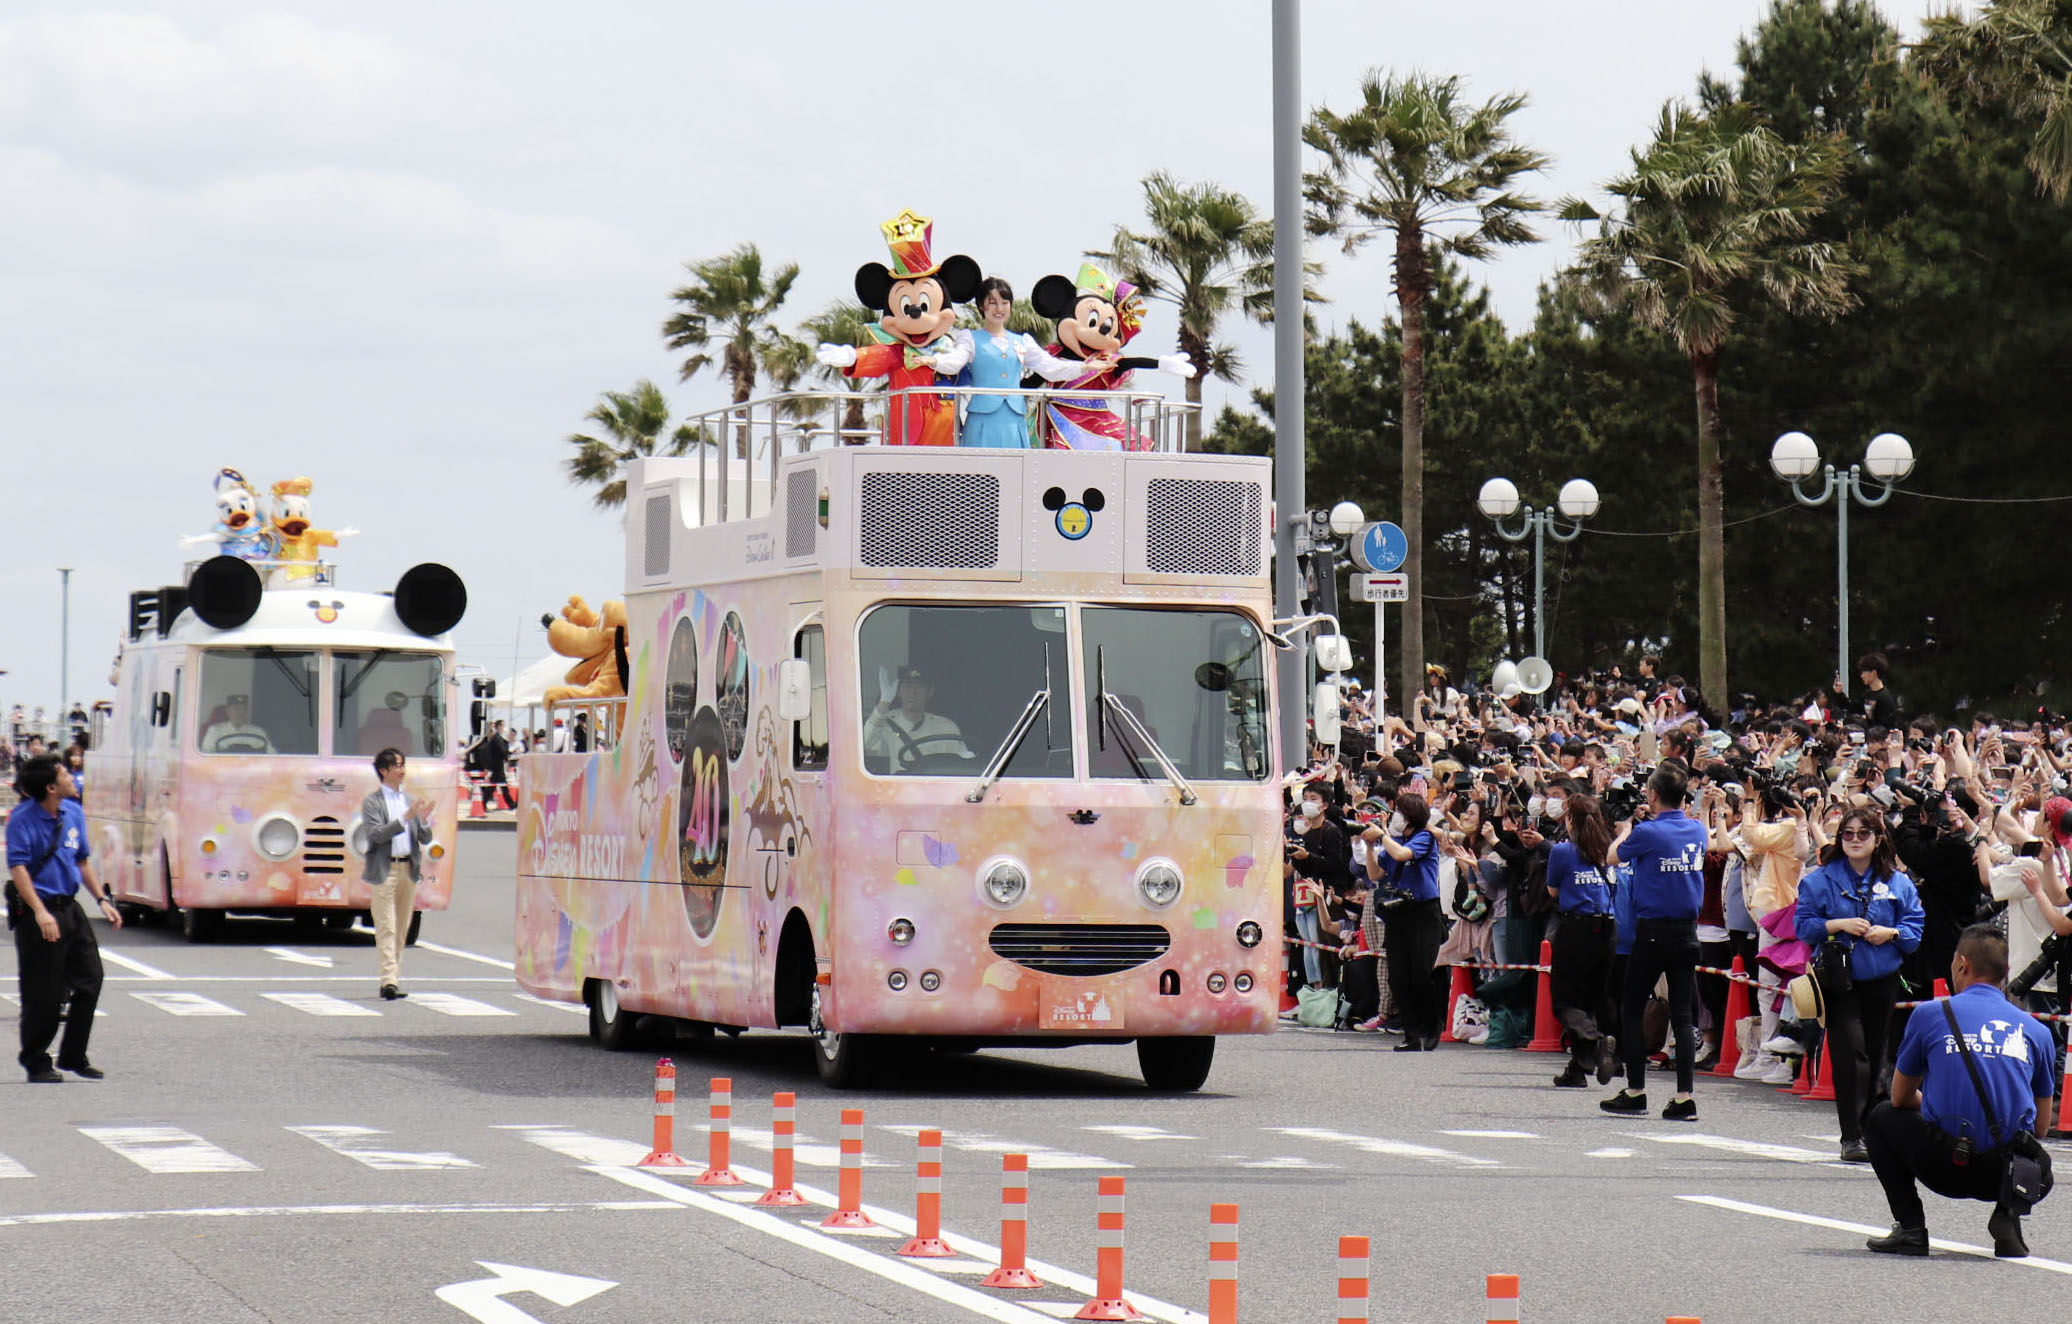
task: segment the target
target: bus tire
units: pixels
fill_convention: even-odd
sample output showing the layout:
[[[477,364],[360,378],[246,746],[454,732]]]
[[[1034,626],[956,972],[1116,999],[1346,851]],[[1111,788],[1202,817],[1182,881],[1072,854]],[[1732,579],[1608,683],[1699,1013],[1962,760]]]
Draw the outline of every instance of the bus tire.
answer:
[[[635,1032],[636,1014],[623,1007],[618,1000],[616,987],[610,980],[592,979],[585,982],[584,999],[589,1009],[589,1032],[592,1039],[609,1051],[626,1051],[638,1046]]]
[[[1161,1092],[1190,1092],[1200,1089],[1206,1080],[1212,1065],[1215,1046],[1214,1036],[1186,1036],[1188,1037],[1139,1038],[1136,1044],[1141,1073],[1148,1088]]]
[[[413,911],[410,923],[407,930],[404,942],[405,947],[414,947],[418,942],[424,911]]]
[[[873,1036],[830,1031],[823,1026],[820,1013],[820,989],[816,983],[811,994],[811,1008],[808,1026],[816,1069],[822,1084],[835,1089],[861,1088],[871,1083],[879,1054]]]
[[[213,942],[221,935],[225,912],[216,909],[188,907],[179,911],[182,937],[190,944],[201,944]]]
[[[353,925],[356,917],[356,912],[348,910],[333,910],[324,915],[324,926],[328,929],[335,931],[349,930]]]

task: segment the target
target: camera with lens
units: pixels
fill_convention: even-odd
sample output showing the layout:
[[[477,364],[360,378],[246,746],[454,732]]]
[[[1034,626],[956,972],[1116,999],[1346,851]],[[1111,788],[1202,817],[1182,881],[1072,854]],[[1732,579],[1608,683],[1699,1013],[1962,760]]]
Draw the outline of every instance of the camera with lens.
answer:
[[[2038,955],[2009,981],[2008,991],[2011,997],[2019,998],[2028,994],[2035,985],[2060,966],[2068,953],[2072,953],[2072,938],[2053,933],[2043,941]],[[2066,987],[2061,981],[2060,988]]]
[[[1415,899],[1412,893],[1405,889],[1385,882],[1378,882],[1373,885],[1373,896],[1374,904],[1377,909],[1386,909],[1407,903]]]
[[[1619,777],[1609,784],[1602,798],[1602,805],[1608,821],[1615,823],[1624,822],[1634,817],[1642,802],[1641,792],[1630,777]]]

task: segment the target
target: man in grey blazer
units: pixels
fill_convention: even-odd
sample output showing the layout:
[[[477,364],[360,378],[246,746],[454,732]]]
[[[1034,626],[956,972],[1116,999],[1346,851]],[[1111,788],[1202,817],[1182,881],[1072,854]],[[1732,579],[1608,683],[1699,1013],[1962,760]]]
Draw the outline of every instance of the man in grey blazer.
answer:
[[[381,749],[372,762],[380,783],[363,801],[361,815],[366,841],[364,880],[372,885],[372,915],[376,931],[381,997],[392,1000],[409,996],[399,988],[399,955],[412,918],[416,886],[421,879],[422,848],[432,840],[432,806],[425,800],[408,800],[401,791],[405,769],[405,754],[393,747]]]

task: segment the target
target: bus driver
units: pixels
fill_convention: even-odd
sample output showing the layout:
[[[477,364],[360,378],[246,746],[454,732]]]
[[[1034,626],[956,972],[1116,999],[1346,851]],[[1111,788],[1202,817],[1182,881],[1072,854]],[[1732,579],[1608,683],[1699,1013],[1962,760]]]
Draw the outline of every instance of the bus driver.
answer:
[[[864,720],[865,756],[885,759],[891,772],[904,773],[918,760],[946,754],[968,760],[976,757],[963,742],[958,723],[944,716],[926,712],[933,690],[922,669],[912,665],[898,668],[896,676],[887,668],[879,668],[880,700]]]
[[[201,736],[200,747],[205,754],[272,754],[276,753],[264,728],[252,723],[249,696],[242,694],[231,694],[224,699],[224,719],[210,725]]]

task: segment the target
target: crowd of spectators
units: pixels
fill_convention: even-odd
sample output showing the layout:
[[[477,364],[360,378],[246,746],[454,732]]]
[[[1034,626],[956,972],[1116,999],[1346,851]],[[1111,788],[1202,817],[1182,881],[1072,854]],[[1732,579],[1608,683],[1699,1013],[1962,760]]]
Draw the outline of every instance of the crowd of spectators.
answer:
[[[1651,656],[1637,670],[1561,679],[1542,695],[1457,688],[1437,666],[1407,710],[1374,720],[1367,696],[1349,688],[1342,739],[1289,779],[1286,905],[1294,1020],[1356,1032],[1394,1033],[1398,1052],[1429,1049],[1443,1027],[1474,1044],[1515,1047],[1531,1038],[1542,941],[1552,942],[1554,1005],[1570,1058],[1554,1085],[1606,1082],[1629,1053],[1668,1067],[1677,1055],[1671,1006],[1693,991],[1691,1067],[1711,1072],[1725,1055],[1736,1078],[1788,1085],[1824,1039],[1832,1051],[1843,1159],[1863,1160],[1861,1119],[1882,1092],[1906,1013],[1893,1005],[1933,997],[1966,927],[1983,919],[2006,933],[2014,999],[2032,1012],[2062,1013],[2072,985],[2072,935],[2066,847],[2072,840],[2072,721],[2034,706],[2006,714],[1902,712],[1880,655],[1863,657],[1853,699],[1836,687],[1772,705],[1749,698],[1720,714]],[[1728,980],[1701,971],[1692,990],[1677,987],[1676,969],[1641,988],[1640,1044],[1613,1045],[1631,1022],[1619,1005],[1638,927],[1629,898],[1643,820],[1688,817],[1703,848],[1694,927],[1700,971],[1742,966],[1757,979],[1749,1020],[1727,1027]],[[1827,994],[1826,1032],[1794,1006],[1786,984],[1811,971]],[[1470,970],[1472,989],[1442,1025],[1455,966]],[[2065,1031],[2054,1024],[2062,1083]]]

